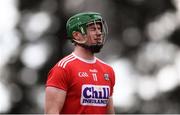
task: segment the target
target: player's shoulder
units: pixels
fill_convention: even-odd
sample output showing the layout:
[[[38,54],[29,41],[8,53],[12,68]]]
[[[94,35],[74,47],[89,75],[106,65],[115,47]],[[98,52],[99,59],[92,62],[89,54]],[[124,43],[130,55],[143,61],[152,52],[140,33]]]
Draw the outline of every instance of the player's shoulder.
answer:
[[[111,68],[112,69],[111,65],[110,65],[107,63],[98,58],[96,58],[97,62],[104,66],[108,68]]]
[[[70,64],[77,58],[72,54],[70,54],[66,56],[59,61],[56,65],[56,67],[61,68],[66,68],[68,64]]]

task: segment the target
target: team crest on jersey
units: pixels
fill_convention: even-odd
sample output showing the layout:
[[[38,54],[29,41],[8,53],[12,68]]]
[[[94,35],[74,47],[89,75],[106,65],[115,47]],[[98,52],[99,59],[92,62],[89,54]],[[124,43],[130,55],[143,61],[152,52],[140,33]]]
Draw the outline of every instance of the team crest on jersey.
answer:
[[[105,106],[107,105],[110,94],[110,88],[109,86],[101,85],[91,85],[87,84],[89,85],[82,85],[81,98],[81,103],[80,101],[81,105],[98,106]]]
[[[104,79],[107,81],[109,81],[109,74],[104,74]]]

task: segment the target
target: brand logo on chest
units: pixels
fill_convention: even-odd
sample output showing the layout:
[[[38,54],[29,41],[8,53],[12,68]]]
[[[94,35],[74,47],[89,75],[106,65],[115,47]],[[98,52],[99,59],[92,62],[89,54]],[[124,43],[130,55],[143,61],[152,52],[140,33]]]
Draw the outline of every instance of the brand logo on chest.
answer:
[[[97,73],[98,71],[95,69],[89,69],[89,72]]]

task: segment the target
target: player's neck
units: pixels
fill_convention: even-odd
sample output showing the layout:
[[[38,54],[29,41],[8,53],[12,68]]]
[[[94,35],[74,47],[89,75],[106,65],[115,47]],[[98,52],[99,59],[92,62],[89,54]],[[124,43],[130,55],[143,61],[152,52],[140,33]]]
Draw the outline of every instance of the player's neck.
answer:
[[[94,54],[88,50],[80,46],[76,46],[73,53],[78,56],[86,60],[93,60],[94,58]]]

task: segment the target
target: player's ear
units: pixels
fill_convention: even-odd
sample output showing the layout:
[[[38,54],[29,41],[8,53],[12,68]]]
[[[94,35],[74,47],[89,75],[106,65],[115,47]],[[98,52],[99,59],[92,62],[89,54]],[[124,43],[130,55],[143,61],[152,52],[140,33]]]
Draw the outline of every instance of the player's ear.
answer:
[[[74,39],[79,41],[80,40],[82,39],[82,36],[80,32],[73,32],[73,34],[72,34]]]
[[[86,36],[84,35],[82,35],[82,33],[78,31],[74,32],[73,32],[72,36],[73,34],[73,41],[79,44],[83,44],[87,42],[88,40]]]

